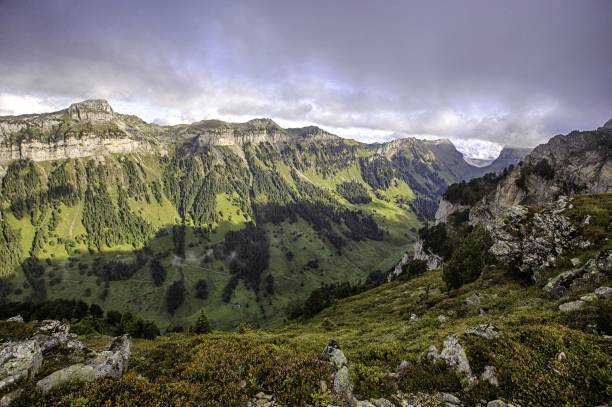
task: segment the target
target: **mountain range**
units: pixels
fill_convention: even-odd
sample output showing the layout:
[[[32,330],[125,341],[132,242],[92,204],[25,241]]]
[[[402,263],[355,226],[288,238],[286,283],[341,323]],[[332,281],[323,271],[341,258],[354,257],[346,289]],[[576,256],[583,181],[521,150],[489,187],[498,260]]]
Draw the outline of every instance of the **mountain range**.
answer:
[[[256,119],[242,124],[205,120],[188,125],[160,126],[114,111],[105,100],[88,100],[54,113],[0,117],[0,153],[2,237],[0,241],[0,271],[5,278],[4,301],[50,298],[82,298],[102,305],[105,310],[129,309],[165,327],[191,322],[203,306],[220,327],[232,327],[246,321],[267,324],[280,323],[293,305],[323,284],[364,281],[370,273],[389,270],[413,242],[419,226],[433,218],[439,198],[450,184],[502,169],[521,160],[527,151],[506,149],[495,162],[485,167],[471,166],[448,140],[428,141],[407,138],[380,144],[365,144],[335,136],[317,127],[284,129],[269,119]]]

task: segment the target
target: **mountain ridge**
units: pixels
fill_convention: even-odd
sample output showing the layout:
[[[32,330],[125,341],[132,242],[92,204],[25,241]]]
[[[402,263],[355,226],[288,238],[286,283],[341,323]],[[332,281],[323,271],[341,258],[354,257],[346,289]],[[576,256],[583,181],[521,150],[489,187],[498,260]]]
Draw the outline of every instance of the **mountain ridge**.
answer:
[[[29,152],[44,149],[44,143],[49,143],[49,150],[61,150],[67,144],[65,148],[70,149],[69,139],[82,137],[95,131],[94,125],[111,124],[110,129],[104,129],[101,139],[126,137],[138,142],[129,147],[129,143],[120,143],[123,147],[109,143],[108,153],[120,153],[136,152],[145,144],[145,149],[159,143],[173,143],[175,139],[182,140],[196,138],[199,143],[209,145],[240,145],[265,142],[279,143],[297,141],[324,141],[337,140],[341,138],[316,126],[306,126],[302,128],[282,128],[270,118],[257,118],[241,123],[235,123],[212,119],[186,124],[163,126],[146,122],[136,116],[116,113],[105,99],[90,99],[72,104],[67,108],[54,112],[0,117],[0,163],[16,159],[31,158],[37,161],[45,160],[43,153],[33,154]],[[437,147],[452,146],[453,154],[462,156],[449,139],[423,140],[409,137],[371,145],[390,145],[406,143],[398,140],[414,140],[408,143]],[[479,167],[472,165],[466,161],[462,171],[469,177],[480,175],[489,170],[500,171],[499,165]],[[68,121],[91,124],[89,129],[75,129],[68,125]],[[96,149],[78,156],[83,157],[102,153],[104,150]],[[65,158],[76,158],[76,154],[68,154]]]

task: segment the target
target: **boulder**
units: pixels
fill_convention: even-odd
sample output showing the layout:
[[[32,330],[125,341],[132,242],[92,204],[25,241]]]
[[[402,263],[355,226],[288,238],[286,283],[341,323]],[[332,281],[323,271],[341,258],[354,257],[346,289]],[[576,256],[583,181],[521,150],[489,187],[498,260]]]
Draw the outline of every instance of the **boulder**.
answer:
[[[336,369],[340,369],[343,366],[347,365],[348,361],[338,344],[337,341],[332,339],[328,343],[320,357],[323,360],[328,361],[332,363]]]
[[[23,323],[24,321],[21,315],[17,315],[7,319],[7,322],[16,322]]]
[[[557,202],[545,205],[545,210],[539,213],[531,213],[525,206],[515,205],[507,208],[495,223],[489,226],[494,243],[490,250],[493,255],[503,263],[515,266],[521,273],[528,274],[533,281],[539,281],[542,271],[547,267],[554,264],[556,257],[577,245],[577,230],[568,219],[561,213],[567,207],[567,200],[562,197]]]
[[[465,330],[465,333],[475,335],[486,338],[486,339],[491,340],[497,338],[501,336],[501,334],[493,324],[485,323],[486,324],[481,324],[476,327]]]
[[[461,400],[457,397],[452,394],[448,393],[443,393],[443,401],[448,404],[453,405],[461,405]]]
[[[570,312],[579,310],[584,306],[585,302],[586,301],[579,300],[575,301],[569,302],[559,305],[558,309],[562,312]]]
[[[377,399],[370,399],[371,404],[372,404],[376,407],[394,407],[394,404],[390,401],[384,398],[379,398]]]
[[[348,367],[348,362],[337,341],[333,339],[331,339],[320,356],[321,359],[329,362],[334,367],[335,371],[332,381],[332,391],[343,398],[349,406],[355,406],[357,402],[353,394],[353,386],[351,382]]]
[[[46,377],[37,382],[38,389],[45,393],[57,386],[72,381],[91,381],[106,377],[120,377],[127,369],[129,360],[131,353],[131,339],[129,335],[125,335],[114,338],[107,351],[100,352],[91,360],[85,363],[78,363],[52,373]]]
[[[600,287],[594,290],[594,294],[599,298],[606,299],[612,297],[612,287]]]
[[[499,384],[497,377],[497,372],[495,367],[493,366],[485,366],[484,370],[481,375],[480,377],[481,381],[486,382],[487,382],[493,386],[497,387]]]
[[[15,384],[24,381],[31,380],[37,373],[42,365],[43,355],[40,347],[37,341],[33,340],[27,340],[18,342],[11,342],[0,344],[0,392]]]
[[[440,357],[444,360],[449,369],[453,370],[459,373],[465,373],[470,383],[473,381],[473,377],[467,356],[463,348],[460,344],[456,336],[457,335],[449,335],[446,339],[443,346],[442,352],[440,353]]]

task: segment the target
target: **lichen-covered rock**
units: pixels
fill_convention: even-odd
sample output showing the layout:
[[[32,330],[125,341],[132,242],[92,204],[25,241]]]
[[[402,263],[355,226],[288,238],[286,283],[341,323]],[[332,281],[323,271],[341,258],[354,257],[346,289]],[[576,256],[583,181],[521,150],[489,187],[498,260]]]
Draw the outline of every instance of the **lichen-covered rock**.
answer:
[[[594,294],[599,298],[606,299],[612,297],[612,287],[600,287],[594,290]]]
[[[336,371],[333,376],[332,383],[332,388],[333,392],[341,396],[349,406],[354,406],[357,401],[353,394],[353,386],[351,382],[348,367],[348,362],[337,341],[332,339],[328,343],[320,356],[321,359],[330,362]]]
[[[486,382],[496,387],[500,385],[499,384],[497,377],[497,371],[495,367],[493,366],[485,366],[484,370],[481,375],[480,378],[481,381]]]
[[[275,399],[274,395],[269,395],[262,392],[258,392],[250,401],[247,402],[247,407],[283,407]]]
[[[550,279],[544,287],[543,290],[546,295],[551,298],[559,298],[570,293],[578,291],[591,284],[605,280],[605,276],[612,271],[612,250],[602,251],[596,256],[588,260],[582,267],[565,271]]]
[[[376,399],[370,399],[369,401],[376,407],[394,407],[393,403],[387,399],[383,398],[380,398]]]
[[[0,398],[0,407],[8,407],[18,398],[22,395],[23,391],[23,389],[19,388],[15,390],[6,394]]]
[[[493,324],[485,323],[486,324],[481,324],[476,327],[465,330],[465,334],[470,334],[486,338],[486,339],[491,340],[497,338],[501,336],[501,334]]]
[[[579,310],[584,306],[585,302],[581,300],[577,300],[577,301],[568,302],[562,304],[558,307],[561,312],[569,312]]]
[[[342,367],[347,365],[347,360],[344,354],[340,348],[338,342],[332,339],[328,343],[326,347],[322,353],[320,357],[323,360],[328,361],[332,363],[336,369],[340,369]]]
[[[0,392],[15,384],[32,379],[37,373],[42,365],[43,355],[40,347],[37,341],[33,340],[28,340],[19,342],[11,342],[0,344]]]
[[[440,356],[445,362],[449,369],[453,370],[459,373],[465,373],[470,383],[473,381],[473,377],[467,356],[464,349],[460,344],[456,336],[457,335],[449,335],[444,342],[443,348],[440,354]]]
[[[76,336],[70,333],[70,327],[68,324],[64,324],[56,320],[45,320],[38,323],[38,325],[34,333],[33,339],[37,341],[43,353],[59,347],[74,351],[79,351],[83,349],[83,344],[79,341],[75,340]]]
[[[515,267],[522,273],[529,275],[533,281],[539,281],[541,273],[545,268],[554,265],[556,257],[565,252],[576,245],[577,230],[568,219],[561,213],[567,206],[566,198],[561,198],[556,203],[547,205],[544,211],[537,213],[530,212],[526,207],[518,205],[510,207],[490,228],[491,233],[494,243],[490,250],[493,255],[501,262]]]
[[[99,353],[92,359],[85,363],[78,363],[57,371],[38,381],[37,384],[38,389],[45,393],[62,384],[73,381],[91,381],[106,377],[119,377],[127,370],[129,359],[131,355],[131,339],[129,335],[124,335],[115,338],[107,350]]]

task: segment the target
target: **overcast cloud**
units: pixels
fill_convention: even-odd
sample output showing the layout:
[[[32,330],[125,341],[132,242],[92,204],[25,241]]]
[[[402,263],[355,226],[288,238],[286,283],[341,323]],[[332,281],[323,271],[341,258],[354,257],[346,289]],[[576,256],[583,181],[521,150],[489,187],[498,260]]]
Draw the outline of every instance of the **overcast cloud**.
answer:
[[[427,1],[360,0],[263,1],[164,1],[0,0],[0,114],[14,114],[63,108],[73,101],[89,98],[107,98],[117,111],[134,113],[151,122],[174,124],[212,118],[239,121],[268,116],[285,126],[317,125],[344,136],[371,142],[406,136],[450,138],[471,157],[490,158],[504,145],[532,147],[561,132],[595,128],[612,117],[612,0]]]

